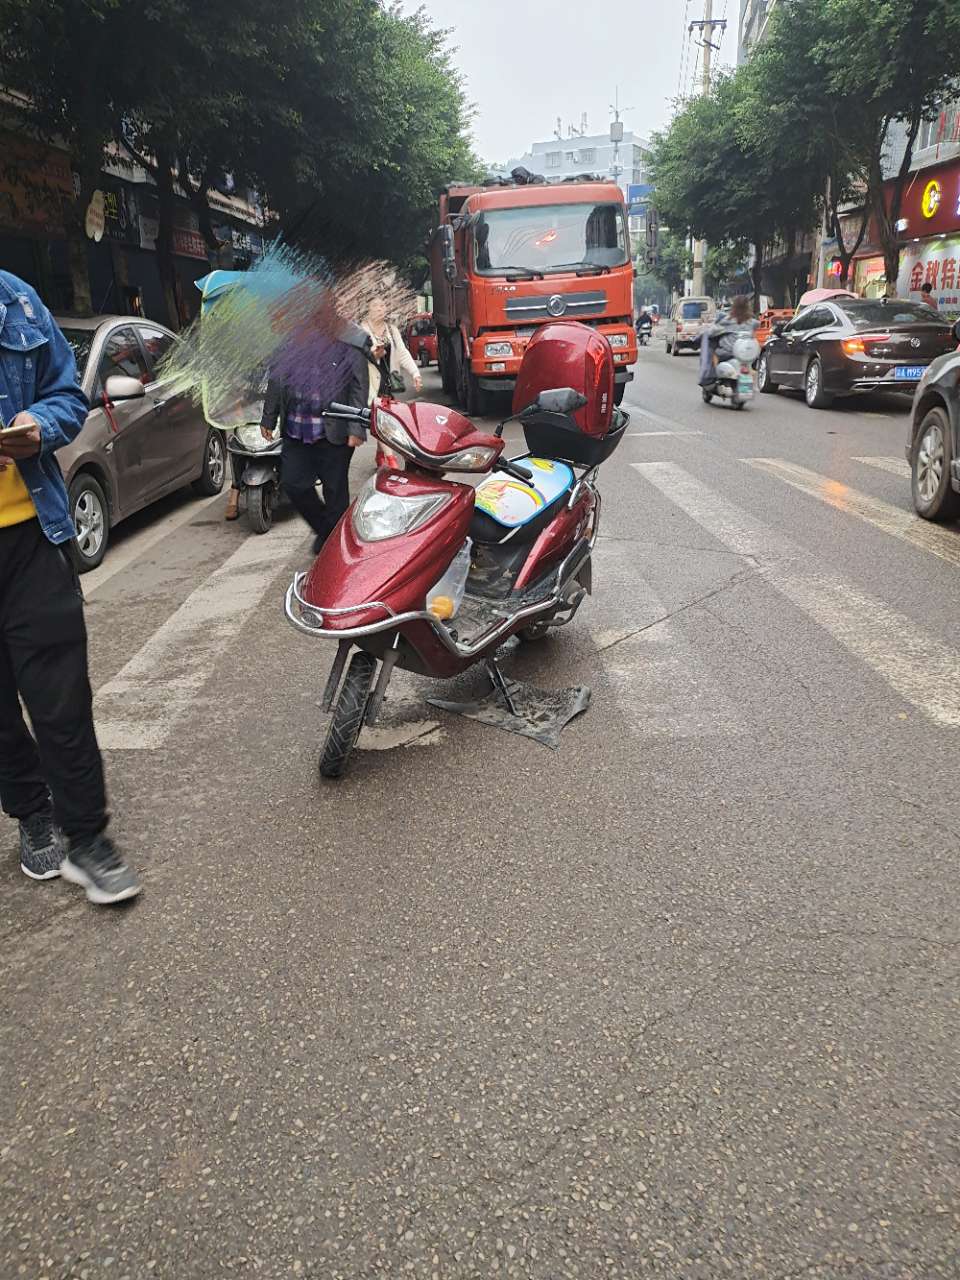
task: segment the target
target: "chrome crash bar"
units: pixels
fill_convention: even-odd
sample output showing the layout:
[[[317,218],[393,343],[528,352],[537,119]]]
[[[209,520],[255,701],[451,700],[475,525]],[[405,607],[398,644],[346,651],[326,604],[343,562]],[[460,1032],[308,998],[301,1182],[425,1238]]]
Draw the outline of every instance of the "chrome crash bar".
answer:
[[[409,623],[422,622],[430,626],[438,640],[454,655],[461,658],[472,658],[485,649],[518,623],[548,611],[563,602],[562,589],[592,548],[596,535],[596,530],[590,543],[581,542],[559,566],[555,576],[555,585],[550,595],[514,611],[489,628],[473,641],[466,643],[458,642],[443,623],[427,610],[421,610],[398,613],[382,602],[370,602],[341,609],[321,609],[302,599],[301,588],[306,572],[297,573],[285,596],[284,607],[286,619],[301,633],[330,640],[353,640],[396,629]],[[331,630],[326,629],[325,618],[340,618],[370,610],[381,610],[385,615],[383,619],[363,626]]]

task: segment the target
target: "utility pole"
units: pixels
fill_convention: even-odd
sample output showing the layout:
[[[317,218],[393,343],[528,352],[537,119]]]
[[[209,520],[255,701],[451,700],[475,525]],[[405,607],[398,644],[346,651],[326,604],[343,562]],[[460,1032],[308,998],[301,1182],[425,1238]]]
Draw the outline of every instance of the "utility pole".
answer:
[[[614,181],[619,184],[623,169],[620,163],[620,145],[623,141],[624,135],[624,127],[621,118],[621,110],[619,106],[619,89],[617,85],[615,93],[615,104],[611,104],[610,109],[614,114],[614,119],[610,125],[610,140],[614,147],[614,161],[611,171]],[[625,112],[633,108],[623,108]]]
[[[701,96],[708,96],[711,86],[712,52],[719,49],[719,45],[713,43],[714,30],[719,30],[721,37],[726,27],[726,20],[713,20],[713,0],[704,0],[704,15],[702,20],[690,22],[689,33],[698,28],[702,37],[700,43],[703,53]],[[694,241],[694,256],[692,280],[693,296],[702,296],[705,291],[704,268],[707,245],[704,240]]]

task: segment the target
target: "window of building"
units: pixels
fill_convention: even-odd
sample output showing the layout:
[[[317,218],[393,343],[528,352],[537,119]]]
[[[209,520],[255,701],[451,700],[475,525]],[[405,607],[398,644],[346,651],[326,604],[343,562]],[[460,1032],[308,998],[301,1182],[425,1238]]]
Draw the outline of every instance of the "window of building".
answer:
[[[944,104],[934,119],[922,121],[915,149],[920,150],[941,145],[960,142],[960,99]]]
[[[588,165],[596,164],[596,148],[583,148],[579,153],[579,159],[581,164]]]
[[[561,167],[561,153],[558,151],[546,153],[545,160],[545,167],[557,169]]]

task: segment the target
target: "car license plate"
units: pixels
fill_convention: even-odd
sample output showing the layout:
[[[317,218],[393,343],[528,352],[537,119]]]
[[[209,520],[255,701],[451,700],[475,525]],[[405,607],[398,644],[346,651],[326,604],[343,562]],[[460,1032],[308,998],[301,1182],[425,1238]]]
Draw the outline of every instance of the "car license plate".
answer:
[[[900,366],[895,368],[895,380],[918,381],[923,375],[925,371],[925,366]]]

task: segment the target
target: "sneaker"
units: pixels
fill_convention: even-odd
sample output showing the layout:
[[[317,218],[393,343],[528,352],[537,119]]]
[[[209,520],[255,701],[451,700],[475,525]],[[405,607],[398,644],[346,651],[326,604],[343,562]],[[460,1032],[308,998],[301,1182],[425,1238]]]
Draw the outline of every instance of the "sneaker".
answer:
[[[135,872],[125,864],[108,836],[101,834],[87,840],[73,843],[60,868],[63,878],[84,888],[90,901],[100,906],[132,899],[140,893],[141,886]]]
[[[22,872],[33,880],[47,880],[61,875],[61,866],[66,851],[62,835],[54,822],[52,808],[45,808],[20,821],[19,825],[20,841],[20,863]]]

